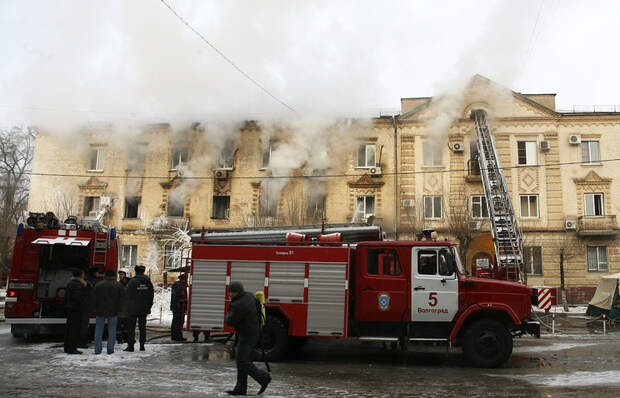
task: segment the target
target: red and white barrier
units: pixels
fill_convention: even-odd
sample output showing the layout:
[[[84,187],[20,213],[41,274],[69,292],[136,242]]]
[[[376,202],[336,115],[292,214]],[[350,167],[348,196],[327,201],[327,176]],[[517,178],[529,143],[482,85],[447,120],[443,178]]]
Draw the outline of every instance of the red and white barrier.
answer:
[[[548,313],[552,305],[556,305],[557,302],[556,297],[556,288],[550,287],[538,287],[538,308],[544,310]]]

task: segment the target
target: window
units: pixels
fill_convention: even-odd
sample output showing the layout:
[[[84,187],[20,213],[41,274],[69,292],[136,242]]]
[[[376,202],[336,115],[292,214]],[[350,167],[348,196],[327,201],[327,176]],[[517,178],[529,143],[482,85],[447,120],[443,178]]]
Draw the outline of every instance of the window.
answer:
[[[525,270],[528,275],[542,275],[542,247],[538,246],[533,247],[523,247],[524,255],[524,262]]]
[[[356,212],[354,216],[355,220],[367,220],[367,218],[374,215],[375,211],[375,196],[358,196],[356,202]]]
[[[83,216],[87,217],[91,217],[96,216],[99,209],[100,197],[97,197],[89,196],[84,198]]]
[[[213,205],[212,218],[217,219],[228,219],[229,217],[230,200],[230,196],[213,196]]]
[[[396,251],[395,250],[377,249],[368,249],[367,266],[367,273],[371,275],[400,276],[402,272]]]
[[[307,199],[306,216],[308,220],[313,221],[320,221],[325,219],[325,211],[326,195],[319,195],[317,196],[312,196]]]
[[[587,261],[588,271],[593,272],[608,272],[607,253],[607,246],[587,246]]]
[[[442,166],[442,148],[439,144],[435,143],[428,142],[424,142],[423,147],[423,166]]]
[[[517,141],[518,157],[518,165],[536,165],[536,141]]]
[[[138,218],[139,208],[140,203],[141,201],[141,197],[137,196],[127,196],[129,197],[125,197],[125,209],[124,218]]]
[[[137,245],[123,245],[122,248],[121,267],[134,267],[137,263]]]
[[[272,148],[270,145],[265,148],[263,148],[262,153],[262,157],[261,168],[265,168],[269,167],[270,160],[271,156]]]
[[[172,217],[184,217],[184,200],[180,195],[176,195],[171,193],[168,197],[167,212],[167,216]]]
[[[520,195],[521,209],[521,218],[538,218],[538,200],[537,202],[538,196],[536,195]]]
[[[186,147],[176,147],[172,149],[171,158],[171,167],[172,171],[177,169],[179,165],[186,164],[188,159],[188,148]]]
[[[137,144],[131,148],[128,152],[128,160],[127,158],[128,166],[128,170],[135,171],[140,171],[144,170],[145,162],[145,156],[146,148],[144,144]]]
[[[427,275],[437,275],[437,252],[433,250],[422,250],[418,252],[418,274]]]
[[[266,193],[262,193],[259,197],[259,217],[274,217],[276,216],[278,200],[272,196]]]
[[[358,149],[358,158],[357,167],[376,167],[376,145],[372,144],[361,144]]]
[[[438,219],[442,218],[442,196],[424,196],[424,219]]]
[[[582,162],[585,163],[598,164],[600,161],[600,156],[599,141],[582,141],[581,145],[582,153]]]
[[[604,216],[603,207],[603,193],[589,193],[584,195],[585,207],[585,216],[589,217]]]
[[[489,216],[487,204],[486,197],[481,195],[472,196],[472,218],[488,218]]]
[[[234,164],[234,155],[235,153],[234,142],[229,140],[221,151],[217,163],[217,169],[232,169]]]
[[[104,161],[104,148],[91,148],[89,156],[89,171],[103,171]]]
[[[173,244],[167,244],[164,249],[164,269],[170,269],[179,268],[181,265],[182,254],[182,250],[180,246]]]

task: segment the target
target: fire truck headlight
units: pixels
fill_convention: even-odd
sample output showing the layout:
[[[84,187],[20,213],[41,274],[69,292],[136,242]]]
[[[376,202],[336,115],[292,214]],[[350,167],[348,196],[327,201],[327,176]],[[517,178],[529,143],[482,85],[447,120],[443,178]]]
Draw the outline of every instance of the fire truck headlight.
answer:
[[[65,296],[65,292],[66,292],[64,288],[59,288],[61,289],[58,289],[57,293],[57,297],[62,298],[66,297]]]
[[[16,297],[16,292],[13,290],[8,290],[6,294],[7,297]]]

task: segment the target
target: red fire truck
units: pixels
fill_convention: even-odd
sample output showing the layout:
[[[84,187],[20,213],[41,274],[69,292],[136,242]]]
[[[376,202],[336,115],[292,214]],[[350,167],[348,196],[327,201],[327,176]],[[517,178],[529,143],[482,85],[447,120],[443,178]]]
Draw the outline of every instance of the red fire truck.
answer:
[[[27,226],[19,224],[12,258],[5,304],[5,322],[10,324],[13,337],[27,337],[39,334],[52,333],[63,327],[66,322],[64,303],[65,288],[72,276],[72,269],[78,268],[86,271],[93,266],[99,267],[96,273],[99,280],[107,269],[117,270],[117,242],[115,229],[104,226],[96,220],[80,220],[71,216],[62,224],[52,213],[31,213],[27,220]]]
[[[264,331],[265,354],[269,360],[276,360],[284,355],[292,344],[308,337],[355,338],[365,341],[391,342],[404,348],[410,343],[442,342],[449,345],[461,346],[466,357],[474,366],[495,367],[505,362],[512,353],[513,337],[528,333],[540,337],[540,325],[530,319],[531,305],[537,303],[536,292],[523,284],[468,276],[458,256],[454,244],[447,241],[385,241],[378,227],[346,227],[321,230],[303,230],[298,233],[282,230],[193,235],[187,329],[215,332],[232,332],[223,322],[230,302],[227,288],[231,281],[241,281],[248,292],[265,291],[267,319]]]

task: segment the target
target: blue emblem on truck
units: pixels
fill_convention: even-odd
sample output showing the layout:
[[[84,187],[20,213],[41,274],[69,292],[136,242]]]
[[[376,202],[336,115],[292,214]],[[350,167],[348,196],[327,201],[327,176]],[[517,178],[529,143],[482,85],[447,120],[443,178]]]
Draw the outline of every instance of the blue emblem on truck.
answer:
[[[378,305],[380,310],[383,311],[387,311],[389,308],[390,301],[390,297],[387,293],[383,293],[378,296]]]

